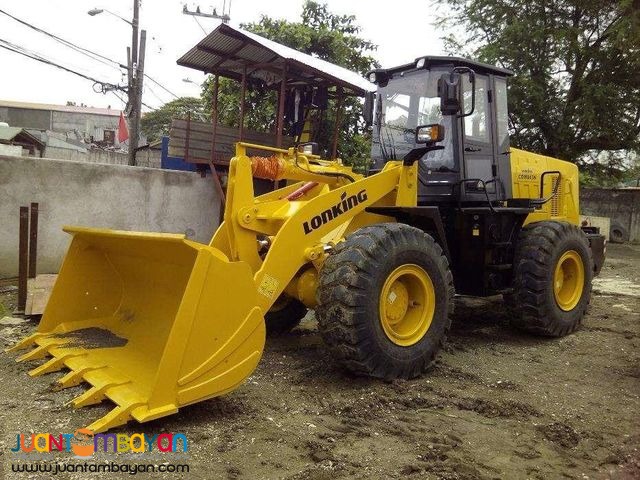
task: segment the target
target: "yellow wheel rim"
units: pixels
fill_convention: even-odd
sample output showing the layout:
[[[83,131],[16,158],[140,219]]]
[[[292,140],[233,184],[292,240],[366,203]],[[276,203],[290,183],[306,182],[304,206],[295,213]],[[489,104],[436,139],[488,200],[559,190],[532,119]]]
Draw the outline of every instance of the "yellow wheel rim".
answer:
[[[414,264],[406,264],[395,269],[387,278],[382,288],[379,300],[379,309],[381,325],[388,338],[394,343],[401,346],[410,346],[421,340],[428,330],[433,320],[435,309],[435,291],[431,278],[424,269]]]
[[[570,311],[574,309],[581,299],[584,287],[585,275],[583,260],[575,250],[569,250],[561,256],[556,266],[554,274],[554,294],[557,305],[564,311]]]

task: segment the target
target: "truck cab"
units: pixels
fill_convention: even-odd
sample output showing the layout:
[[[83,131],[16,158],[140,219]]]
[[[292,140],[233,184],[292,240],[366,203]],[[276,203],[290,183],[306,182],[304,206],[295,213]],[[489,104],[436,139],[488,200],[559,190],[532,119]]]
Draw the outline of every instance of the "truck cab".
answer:
[[[459,202],[470,204],[480,202],[505,200],[512,197],[512,190],[508,126],[507,93],[507,78],[513,74],[509,70],[461,58],[424,56],[412,63],[389,69],[377,69],[368,74],[369,80],[378,85],[373,113],[373,133],[372,156],[375,169],[380,169],[388,160],[401,158],[418,146],[415,131],[420,125],[439,124],[444,126],[444,140],[438,144],[443,148],[427,152],[419,160],[419,205]],[[460,110],[454,114],[443,114],[443,85],[455,82]]]

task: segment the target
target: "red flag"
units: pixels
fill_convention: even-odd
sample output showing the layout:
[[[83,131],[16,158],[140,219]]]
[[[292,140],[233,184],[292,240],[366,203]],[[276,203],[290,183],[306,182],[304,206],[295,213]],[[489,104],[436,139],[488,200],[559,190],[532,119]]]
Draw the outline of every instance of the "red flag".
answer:
[[[118,127],[118,134],[117,138],[119,143],[122,143],[129,139],[129,133],[127,123],[124,116],[122,112],[121,111]]]

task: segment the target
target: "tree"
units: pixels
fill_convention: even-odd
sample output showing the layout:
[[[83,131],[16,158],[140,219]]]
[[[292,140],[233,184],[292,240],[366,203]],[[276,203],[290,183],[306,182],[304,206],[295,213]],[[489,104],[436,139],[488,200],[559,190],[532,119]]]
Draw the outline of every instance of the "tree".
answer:
[[[156,110],[144,114],[141,120],[141,131],[147,138],[150,143],[159,139],[164,135],[168,135],[172,119],[177,118],[186,118],[190,111],[193,119],[209,121],[209,112],[205,110],[202,99],[193,97],[181,97],[165,104]]]
[[[514,71],[516,75],[510,80],[509,93],[510,123],[513,144],[528,149],[575,162],[579,161],[591,150],[640,150],[640,25],[640,1],[634,0],[437,0],[446,7],[449,17],[441,19],[439,24],[462,30],[457,40],[454,33],[445,39],[449,50],[458,54],[463,53],[488,63],[496,64]],[[465,52],[461,45],[473,45],[470,51]]]
[[[262,16],[258,23],[243,24],[242,28],[303,52],[363,74],[379,65],[370,54],[378,47],[368,41],[360,38],[360,28],[354,15],[337,15],[330,12],[325,4],[307,0],[304,4],[300,22],[294,22]],[[370,155],[370,144],[369,135],[362,121],[362,105],[360,99],[349,97],[343,101],[343,112],[338,143],[339,154],[345,162],[361,169],[368,167]],[[258,131],[272,131],[275,124],[277,94],[273,91],[267,91],[260,89],[248,89],[246,99],[246,127]],[[219,122],[225,125],[238,127],[240,101],[240,87],[238,82],[221,78],[219,90]],[[335,101],[331,100],[324,124],[321,129],[322,142],[326,146],[335,122]],[[211,104],[213,80],[209,78],[203,85],[203,98],[207,106]]]

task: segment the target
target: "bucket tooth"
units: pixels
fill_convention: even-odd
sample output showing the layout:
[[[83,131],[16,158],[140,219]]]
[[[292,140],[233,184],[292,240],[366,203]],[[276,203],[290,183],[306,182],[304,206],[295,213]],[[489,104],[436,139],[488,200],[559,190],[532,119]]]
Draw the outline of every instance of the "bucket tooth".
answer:
[[[111,382],[113,383],[108,383],[101,386],[94,386],[82,394],[70,401],[67,405],[71,404],[75,408],[80,408],[91,405],[97,404],[106,398],[106,391],[110,388],[125,384],[130,382]]]
[[[49,349],[52,345],[46,344],[45,345],[41,345],[24,354],[16,359],[16,362],[21,362],[35,360],[44,358],[48,355]]]
[[[36,342],[38,346],[29,352],[26,353],[15,360],[18,362],[29,361],[43,358],[47,356],[47,354],[54,355],[51,351],[51,349],[62,346],[67,342],[67,340],[58,338],[52,339],[45,339]]]
[[[95,370],[102,368],[106,368],[103,365],[99,367],[88,367],[76,370],[73,370],[69,372],[57,381],[54,387],[55,391],[67,388],[76,386],[80,384],[84,381],[84,375],[89,372]]]
[[[45,363],[39,366],[28,372],[28,375],[34,377],[49,373],[60,371],[61,369],[65,368],[65,361],[70,358],[81,356],[78,354],[69,354],[59,357],[55,357],[50,359]]]
[[[131,411],[139,407],[144,403],[135,403],[124,407],[119,405],[117,406],[104,416],[87,427],[86,428],[96,433],[100,433],[115,427],[123,425],[134,418],[131,415]]]
[[[5,352],[13,352],[19,350],[25,349],[35,344],[37,339],[46,335],[42,333],[37,333],[29,336],[23,339],[9,348],[5,349]]]
[[[257,365],[265,344],[264,301],[256,289],[255,270],[249,262],[230,260],[226,250],[188,240],[183,235],[128,232],[70,227],[65,229],[73,238],[36,333],[10,347],[22,361],[40,359],[27,368],[32,376],[59,371],[51,381],[50,392],[72,387],[82,387],[69,393],[70,406],[78,408],[98,403],[110,406],[88,428],[97,433],[125,424],[131,420],[146,422],[175,413],[181,407],[227,393],[239,386]],[[278,280],[269,277],[267,287],[277,288]],[[242,298],[229,302],[239,291],[243,292]]]

